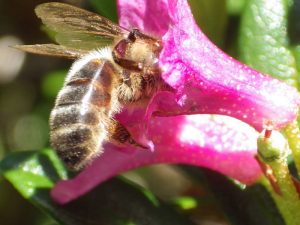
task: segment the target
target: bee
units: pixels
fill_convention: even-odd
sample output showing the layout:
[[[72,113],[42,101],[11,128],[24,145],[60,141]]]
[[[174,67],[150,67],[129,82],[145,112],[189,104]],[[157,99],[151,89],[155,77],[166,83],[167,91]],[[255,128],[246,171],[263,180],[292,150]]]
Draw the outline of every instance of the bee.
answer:
[[[115,24],[109,20],[94,13],[67,4],[51,2],[38,5],[35,10],[36,14],[47,28],[55,32],[55,38],[58,44],[41,44],[16,46],[18,49],[32,53],[52,56],[63,57],[76,60],[67,74],[63,87],[59,92],[49,119],[50,129],[50,141],[51,145],[70,170],[78,171],[82,169],[103,152],[103,142],[109,142],[121,146],[128,145],[143,149],[148,148],[135,140],[128,130],[119,122],[114,119],[114,115],[122,110],[123,105],[129,106],[137,103],[144,104],[159,90],[168,89],[167,85],[163,82],[158,64],[158,59],[162,46],[161,40],[145,34],[136,29],[129,30]]]

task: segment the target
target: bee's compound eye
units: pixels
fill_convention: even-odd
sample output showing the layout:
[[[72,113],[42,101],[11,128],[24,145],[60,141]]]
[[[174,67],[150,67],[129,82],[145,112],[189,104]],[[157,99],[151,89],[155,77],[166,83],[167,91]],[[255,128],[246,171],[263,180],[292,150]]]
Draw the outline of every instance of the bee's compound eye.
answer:
[[[139,33],[138,29],[134,29],[131,31],[130,32],[128,36],[128,40],[132,42],[135,42],[136,40],[136,35],[138,31]]]

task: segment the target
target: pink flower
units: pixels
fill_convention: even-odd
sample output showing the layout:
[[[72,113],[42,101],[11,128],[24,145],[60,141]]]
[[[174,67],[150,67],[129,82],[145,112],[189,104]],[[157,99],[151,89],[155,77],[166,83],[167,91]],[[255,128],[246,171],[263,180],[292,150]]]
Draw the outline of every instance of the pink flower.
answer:
[[[175,89],[177,93],[161,92],[154,96],[147,108],[139,111],[123,110],[117,117],[130,131],[138,140],[153,146],[153,151],[149,151],[133,149],[118,149],[109,143],[104,146],[105,152],[80,174],[72,180],[59,182],[52,191],[52,196],[58,203],[65,203],[89,191],[96,185],[122,172],[141,166],[157,163],[176,163],[203,166],[220,172],[247,184],[253,183],[262,174],[255,159],[257,131],[261,131],[265,124],[270,122],[279,129],[296,118],[300,102],[300,98],[296,90],[285,84],[260,73],[244,65],[225,54],[212,43],[207,38],[196,25],[186,0],[138,0],[132,1],[118,0],[120,20],[120,25],[129,28],[137,27],[142,31],[163,39],[164,48],[160,56],[160,65],[163,71],[162,76],[165,81]],[[189,115],[192,114],[221,114],[237,118],[203,115]],[[145,123],[149,124],[146,129]]]

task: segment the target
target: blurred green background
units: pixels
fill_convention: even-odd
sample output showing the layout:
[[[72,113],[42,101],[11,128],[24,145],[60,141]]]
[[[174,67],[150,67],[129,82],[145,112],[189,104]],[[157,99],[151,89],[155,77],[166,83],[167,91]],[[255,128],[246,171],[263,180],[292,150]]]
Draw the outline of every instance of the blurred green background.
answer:
[[[0,160],[9,153],[15,151],[38,150],[43,149],[49,146],[48,137],[48,120],[50,111],[53,106],[55,97],[72,62],[67,60],[26,54],[9,47],[18,44],[48,43],[52,41],[43,30],[40,22],[34,13],[35,6],[46,1],[40,0],[0,0]],[[238,59],[242,59],[251,64],[251,57],[243,52],[239,45],[248,38],[240,39],[241,23],[247,26],[247,20],[241,21],[244,10],[249,0],[189,0],[193,13],[202,30],[222,49]],[[125,174],[128,178],[148,188],[161,198],[172,202],[172,197],[187,190],[191,191],[191,187],[202,196],[206,196],[205,191],[192,185],[193,180],[176,168],[167,166],[156,166],[144,170]],[[56,224],[56,222],[33,206],[19,195],[9,183],[0,177],[0,225],[33,225],[38,224],[45,225]],[[79,6],[99,13],[117,22],[115,0],[69,0],[64,2]],[[205,202],[206,210],[202,210],[200,214],[202,218],[206,216],[211,223],[206,224],[227,224],[226,220],[222,213],[212,216],[208,211],[213,207],[214,211],[218,211],[218,206]],[[292,45],[298,44],[300,26],[290,23],[288,29],[292,31],[290,37]],[[194,207],[195,202],[191,199],[179,199],[177,203],[183,207]],[[298,0],[298,7],[294,7],[290,14],[293,20],[297,20],[300,8]],[[300,59],[300,47],[294,47],[295,57]],[[296,86],[294,77],[297,72],[295,68],[288,79],[293,78],[292,84]],[[174,184],[173,191],[166,187],[169,182]],[[260,68],[267,73],[272,73],[268,68]],[[198,220],[199,212],[195,214],[194,222]],[[160,175],[153,179],[153,173]],[[287,45],[285,38],[282,45]],[[287,2],[291,0],[282,0]]]
[[[25,54],[9,47],[18,44],[41,43],[45,43],[50,41],[46,34],[41,31],[41,25],[34,13],[34,9],[36,5],[47,1],[35,0],[24,1],[14,0],[10,1],[2,0],[0,2],[0,159],[10,152],[15,151],[37,150],[48,146],[48,117],[57,92],[61,86],[66,72],[71,62],[58,59]],[[9,183],[0,177],[0,225],[33,224],[55,224],[55,223],[18,194]]]

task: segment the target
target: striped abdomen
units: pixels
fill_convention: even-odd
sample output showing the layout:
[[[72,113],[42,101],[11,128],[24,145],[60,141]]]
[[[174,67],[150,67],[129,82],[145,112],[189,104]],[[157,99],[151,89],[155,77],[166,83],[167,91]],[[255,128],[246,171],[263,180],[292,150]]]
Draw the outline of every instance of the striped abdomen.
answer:
[[[70,71],[63,88],[58,95],[55,106],[50,117],[50,140],[52,147],[56,150],[58,154],[68,167],[73,170],[78,170],[85,166],[88,162],[96,156],[101,153],[101,145],[103,141],[107,139],[107,125],[109,118],[113,112],[112,108],[114,104],[118,104],[112,100],[115,99],[114,87],[116,82],[116,72],[112,63],[106,60],[94,59],[83,59],[74,63],[73,67]]]

